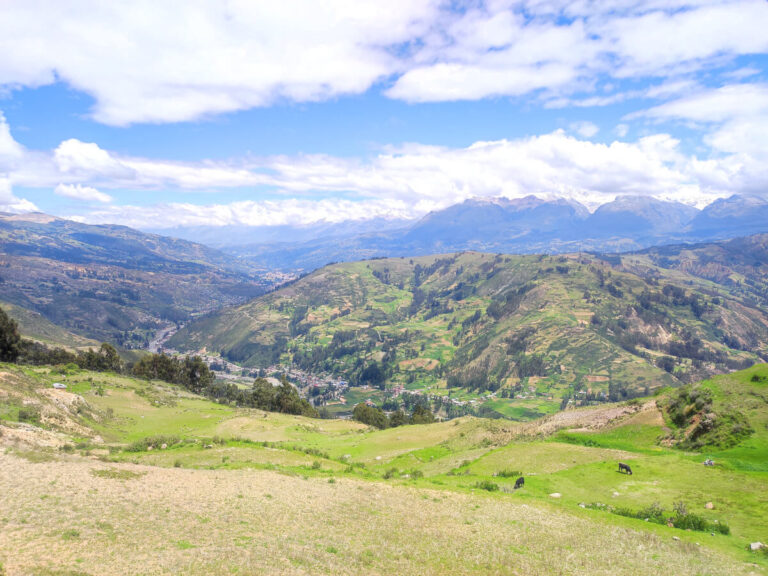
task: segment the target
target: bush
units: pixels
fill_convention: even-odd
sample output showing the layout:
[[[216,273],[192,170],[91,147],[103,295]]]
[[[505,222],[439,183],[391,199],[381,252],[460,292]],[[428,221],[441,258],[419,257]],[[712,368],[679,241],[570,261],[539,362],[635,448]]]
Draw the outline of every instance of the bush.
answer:
[[[399,472],[397,468],[391,468],[387,470],[386,470],[383,476],[384,479],[390,479],[397,476]]]
[[[41,418],[40,409],[35,406],[29,406],[25,407],[19,408],[18,413],[18,421],[21,422],[35,423],[39,423]]]
[[[485,490],[490,492],[499,491],[499,487],[496,483],[486,480],[482,480],[484,481],[479,481],[475,483],[473,487],[479,489]]]
[[[507,478],[515,478],[520,476],[523,474],[519,471],[507,469],[506,469],[495,472],[494,476],[498,477]]]

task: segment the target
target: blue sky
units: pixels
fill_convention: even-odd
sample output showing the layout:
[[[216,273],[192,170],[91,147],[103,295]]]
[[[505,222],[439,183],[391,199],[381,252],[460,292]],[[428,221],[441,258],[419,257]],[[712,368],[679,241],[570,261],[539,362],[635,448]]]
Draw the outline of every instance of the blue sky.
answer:
[[[129,8],[97,2],[4,2],[0,13],[0,211],[37,210],[94,223],[111,222],[155,229],[202,225],[296,225],[373,218],[413,218],[473,196],[559,196],[596,206],[620,195],[641,194],[700,206],[731,193],[766,194],[768,179],[768,3],[763,0],[544,2],[538,0],[450,2],[336,0],[322,3],[287,0],[279,4],[254,2],[137,2]]]

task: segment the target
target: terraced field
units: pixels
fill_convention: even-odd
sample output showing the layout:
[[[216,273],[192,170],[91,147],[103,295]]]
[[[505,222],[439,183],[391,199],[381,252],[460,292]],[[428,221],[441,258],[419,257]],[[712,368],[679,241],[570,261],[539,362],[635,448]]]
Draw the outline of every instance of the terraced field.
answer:
[[[476,400],[484,413],[523,421],[550,414],[565,406],[646,395],[663,386],[675,385],[743,367],[768,356],[768,315],[745,294],[703,278],[654,266],[650,258],[630,260],[617,257],[617,266],[595,256],[509,256],[473,253],[408,259],[398,258],[332,265],[240,307],[227,309],[190,324],[171,338],[169,345],[181,350],[218,354],[247,366],[293,365],[311,373],[332,375],[356,385],[367,384],[386,390],[398,388],[421,391],[434,397],[451,397],[433,405],[437,411],[453,416],[462,414],[461,402]]]

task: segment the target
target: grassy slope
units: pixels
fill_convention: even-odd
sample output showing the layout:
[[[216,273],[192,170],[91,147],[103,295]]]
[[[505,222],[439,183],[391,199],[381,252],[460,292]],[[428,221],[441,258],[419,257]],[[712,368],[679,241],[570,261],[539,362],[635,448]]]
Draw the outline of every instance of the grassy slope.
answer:
[[[26,338],[37,341],[50,346],[61,347],[71,350],[83,349],[91,347],[96,348],[101,344],[99,342],[74,334],[51,322],[38,313],[9,303],[0,301],[0,307],[12,318],[17,321],[21,335]]]
[[[759,353],[768,354],[768,319],[763,311],[730,298],[723,288],[717,296],[712,282],[675,272],[660,282],[647,281],[632,272],[616,269],[596,258],[511,256],[466,253],[441,258],[445,264],[421,277],[419,288],[449,311],[432,316],[425,304],[415,314],[407,311],[413,300],[415,267],[430,268],[440,257],[377,260],[329,266],[274,293],[198,321],[176,334],[169,344],[183,350],[235,353],[247,365],[266,365],[265,349],[272,347],[282,353],[282,362],[328,348],[335,332],[355,330],[354,348],[348,352],[316,366],[348,376],[355,372],[357,359],[381,360],[389,343],[397,350],[397,358],[390,362],[389,384],[403,384],[410,389],[430,388],[433,393],[445,393],[446,373],[480,371],[499,381],[501,389],[525,395],[513,402],[492,399],[487,405],[507,417],[526,419],[557,411],[563,394],[578,390],[607,391],[611,382],[624,385],[634,392],[677,383],[677,377],[689,379],[726,370],[725,365],[695,364],[688,358],[680,358],[672,376],[654,365],[668,341],[682,341],[686,332],[701,340],[705,349],[723,352],[732,361],[755,359],[756,354],[730,348],[723,343],[725,335]],[[698,293],[707,310],[698,319],[687,305],[676,305],[668,301],[653,303],[651,310],[660,320],[640,319],[638,299],[644,291],[660,296],[666,283],[684,287],[686,294]],[[526,345],[526,354],[543,354],[548,366],[546,378],[518,378],[506,342],[527,329],[534,330]],[[525,285],[530,287],[518,307],[495,320],[484,313],[493,300]],[[649,349],[638,347],[634,353],[619,344],[622,336],[642,334],[654,341]],[[289,322],[301,305],[309,308],[297,325],[305,333],[291,336]],[[453,362],[455,355],[462,350],[469,354],[468,362]],[[478,310],[482,317],[473,323],[467,320]],[[595,314],[603,321],[599,326],[590,322]],[[462,285],[467,289],[462,298],[455,295]],[[455,389],[456,398],[471,397]]]
[[[41,546],[52,552],[56,568],[81,573],[227,573],[240,570],[292,573],[468,573],[658,574],[730,574],[765,571],[766,559],[745,552],[745,546],[768,533],[765,384],[751,381],[753,373],[768,379],[768,365],[702,383],[716,392],[716,408],[735,402],[757,432],[735,448],[707,454],[686,453],[656,444],[669,425],[654,405],[571,410],[538,422],[525,424],[464,418],[440,424],[374,431],[349,421],[323,421],[231,408],[201,400],[170,386],[87,372],[68,374],[69,392],[77,392],[87,403],[77,412],[44,419],[46,429],[68,431],[83,443],[73,454],[16,447],[0,456],[1,559],[10,575],[54,564],[39,557]],[[688,532],[578,507],[579,503],[600,502],[637,509],[657,501],[668,509],[680,499],[699,515],[729,523],[731,536]],[[48,405],[45,385],[63,376],[41,369],[22,371],[6,365],[0,378],[0,403],[7,406],[23,398]],[[155,434],[175,434],[189,441],[163,450],[128,452],[118,446]],[[518,470],[527,476],[524,490],[490,493],[472,488],[481,480],[511,487],[515,479],[493,476],[501,470]],[[13,410],[0,411],[4,443],[9,444],[14,433]],[[617,460],[631,463],[634,476],[618,474]],[[118,450],[107,451],[89,436],[96,433]],[[701,466],[705,455],[717,460],[714,469]],[[406,478],[416,469],[425,475],[421,479]],[[398,469],[388,481],[382,478],[392,468]],[[101,462],[77,455],[99,456]]]

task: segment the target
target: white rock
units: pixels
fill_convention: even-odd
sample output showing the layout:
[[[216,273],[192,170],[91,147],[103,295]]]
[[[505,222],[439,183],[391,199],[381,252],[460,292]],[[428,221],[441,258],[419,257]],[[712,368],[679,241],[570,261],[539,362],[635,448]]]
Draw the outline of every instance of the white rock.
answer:
[[[714,505],[713,502],[708,502],[705,504],[705,508],[709,510],[710,510],[714,509]]]
[[[561,494],[559,493],[552,493],[548,495],[550,496],[550,497],[558,499],[561,498]]]
[[[765,546],[764,544],[760,542],[754,542],[750,544],[750,550],[753,551],[757,551],[762,549],[766,547]]]
[[[168,446],[167,443],[163,443],[161,446],[162,451],[163,450],[167,449]]]

